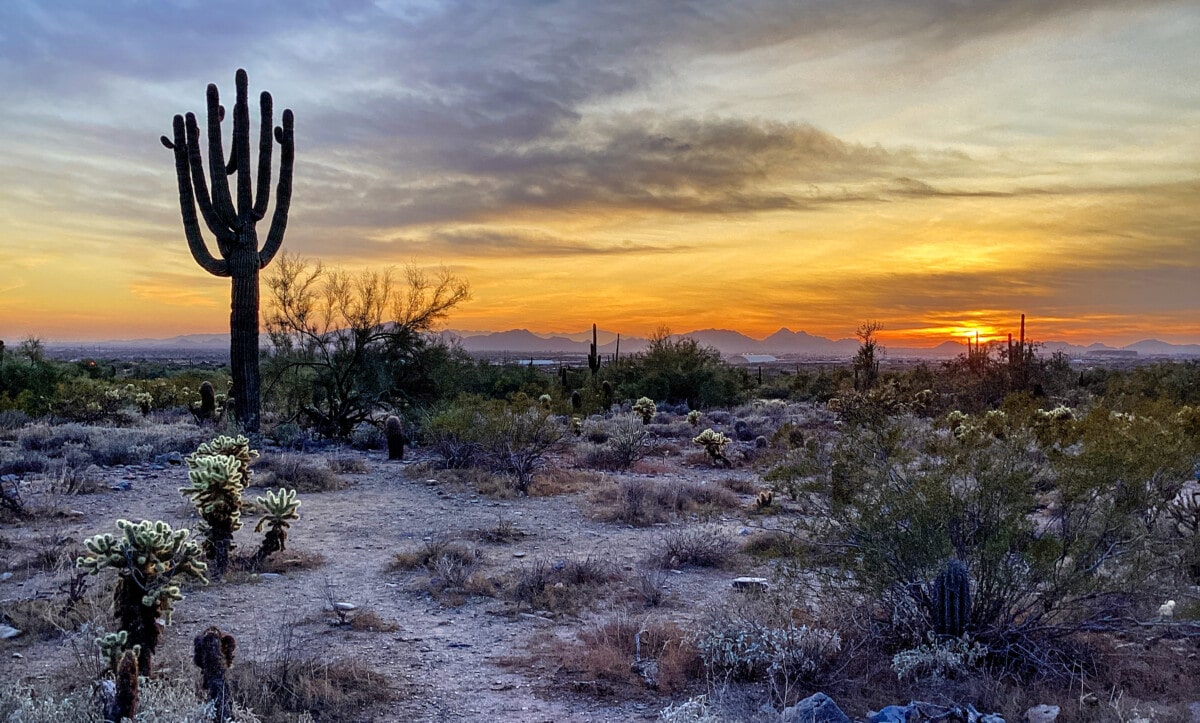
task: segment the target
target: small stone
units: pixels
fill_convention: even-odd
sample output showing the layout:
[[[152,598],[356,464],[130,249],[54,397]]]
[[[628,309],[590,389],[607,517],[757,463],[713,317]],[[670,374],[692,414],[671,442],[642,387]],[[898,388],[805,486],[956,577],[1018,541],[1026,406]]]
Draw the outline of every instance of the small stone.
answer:
[[[756,577],[740,577],[732,580],[731,584],[734,589],[745,592],[760,592],[766,590],[768,586],[768,582],[766,578]]]
[[[114,484],[110,485],[110,489],[114,491],[130,491],[133,487],[132,482],[128,481],[121,481]]]
[[[346,602],[335,602],[333,606],[334,610],[340,612],[350,612],[358,609],[358,606],[352,603]]]
[[[850,719],[836,704],[833,700],[823,693],[816,693],[793,706],[785,709],[780,716],[780,723],[851,723]]]
[[[0,640],[14,638],[21,635],[22,631],[16,628],[6,625],[0,625]]]
[[[282,574],[277,573],[264,572],[266,573],[260,573],[259,576],[261,580],[268,581],[278,579],[282,577]]]
[[[17,652],[13,652],[12,657],[15,658],[20,659],[24,657],[21,653]]]
[[[0,574],[0,581],[6,581],[14,576],[12,572],[5,572]]]
[[[1060,707],[1055,705],[1043,704],[1026,709],[1024,720],[1028,723],[1053,723],[1058,717],[1060,713]]]
[[[527,553],[521,551],[517,551],[513,553],[513,557],[516,558],[523,558],[525,557]]]

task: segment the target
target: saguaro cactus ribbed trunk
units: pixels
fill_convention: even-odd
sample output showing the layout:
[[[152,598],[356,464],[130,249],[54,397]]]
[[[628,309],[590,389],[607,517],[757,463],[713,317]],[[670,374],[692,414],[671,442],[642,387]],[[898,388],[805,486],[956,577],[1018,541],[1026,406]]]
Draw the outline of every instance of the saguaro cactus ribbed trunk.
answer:
[[[174,151],[183,224],[189,249],[199,266],[215,276],[231,278],[231,360],[235,419],[248,431],[258,431],[261,406],[258,339],[259,329],[259,270],[267,266],[280,249],[286,228],[291,197],[294,150],[292,110],[283,110],[282,125],[274,128],[273,135],[281,147],[275,206],[266,240],[260,249],[255,225],[266,215],[270,195],[273,111],[271,94],[264,91],[260,96],[260,130],[256,194],[252,189],[247,73],[241,69],[237,71],[231,154],[227,164],[222,143],[221,124],[226,114],[215,83],[207,86],[207,128],[211,197],[203,166],[198,125],[194,113],[173,117],[173,140],[162,136],[163,145]],[[197,205],[210,232],[215,236],[220,258],[213,257],[200,230]],[[227,177],[236,174],[236,208]]]

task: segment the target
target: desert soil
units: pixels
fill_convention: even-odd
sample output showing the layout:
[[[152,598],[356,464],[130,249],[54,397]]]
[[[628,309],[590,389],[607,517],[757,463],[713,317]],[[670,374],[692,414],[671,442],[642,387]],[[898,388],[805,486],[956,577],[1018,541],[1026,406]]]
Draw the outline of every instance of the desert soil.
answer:
[[[513,523],[528,536],[510,544],[475,543],[484,556],[484,574],[497,580],[533,561],[592,557],[615,564],[630,579],[667,529],[663,525],[640,528],[589,519],[587,491],[555,496],[492,499],[464,486],[431,483],[422,465],[431,459],[419,451],[406,462],[388,462],[384,452],[339,450],[338,456],[355,456],[367,463],[367,473],[345,474],[348,489],[302,494],[301,519],[293,524],[285,556],[321,555],[326,562],[311,569],[291,569],[276,577],[237,573],[206,587],[188,582],[171,626],[165,630],[157,661],[170,675],[197,675],[190,661],[192,638],[213,624],[237,637],[239,660],[262,659],[275,650],[290,627],[296,648],[329,659],[356,657],[388,677],[400,695],[361,712],[354,721],[621,721],[654,719],[668,699],[652,695],[596,697],[564,682],[564,672],[535,652],[551,635],[572,642],[578,629],[622,610],[686,624],[711,606],[735,594],[729,580],[739,575],[764,573],[743,555],[727,570],[687,569],[668,573],[668,602],[649,609],[620,581],[577,615],[519,615],[504,598],[472,597],[459,607],[440,603],[427,590],[428,573],[388,569],[396,551],[419,549],[424,540],[464,536],[495,527],[500,517]],[[17,558],[36,549],[35,541],[52,536],[74,550],[87,536],[115,530],[115,519],[163,519],[175,527],[195,527],[197,518],[176,490],[187,482],[185,467],[140,465],[104,470],[104,492],[60,498],[65,515],[0,526],[0,534],[15,544],[0,551],[0,571],[16,566],[13,576],[0,583],[0,602],[50,595],[69,578],[69,570],[22,569]],[[61,680],[72,675],[85,678],[66,639],[38,640],[25,636],[0,642],[0,680]],[[687,464],[679,456],[642,463],[626,475],[716,483],[720,479],[749,471],[723,471]],[[374,613],[399,627],[389,632],[359,631],[337,625],[328,605],[331,598]],[[746,533],[746,519],[735,512],[708,521],[735,536]],[[254,549],[259,539],[250,516],[237,537],[241,553]],[[130,481],[131,491],[108,490],[109,484]],[[248,500],[263,490],[250,489]],[[111,629],[110,616],[100,620]]]

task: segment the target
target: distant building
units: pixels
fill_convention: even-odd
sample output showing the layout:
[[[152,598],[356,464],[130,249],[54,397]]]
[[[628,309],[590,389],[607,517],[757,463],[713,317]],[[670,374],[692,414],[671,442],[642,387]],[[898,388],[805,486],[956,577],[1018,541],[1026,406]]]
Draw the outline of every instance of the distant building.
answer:
[[[752,365],[757,364],[763,364],[772,363],[778,361],[776,356],[765,354],[751,354],[747,353],[734,356],[733,361],[744,360],[744,363]]]

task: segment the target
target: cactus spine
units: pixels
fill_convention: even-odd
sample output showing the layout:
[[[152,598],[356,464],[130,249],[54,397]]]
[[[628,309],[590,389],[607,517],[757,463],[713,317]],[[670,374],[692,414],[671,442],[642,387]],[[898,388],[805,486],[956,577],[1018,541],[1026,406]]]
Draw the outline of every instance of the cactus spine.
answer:
[[[260,128],[256,194],[252,191],[248,83],[247,73],[240,68],[235,75],[236,97],[233,113],[232,148],[226,165],[221,128],[225,115],[215,83],[207,86],[207,135],[211,197],[204,173],[198,124],[194,113],[173,116],[173,139],[161,136],[161,143],[174,152],[182,220],[189,249],[197,264],[212,275],[231,279],[230,351],[236,419],[247,431],[258,432],[261,400],[258,359],[259,271],[272,261],[283,241],[291,200],[294,157],[293,111],[283,110],[282,125],[274,128],[273,138],[280,146],[280,162],[275,207],[266,241],[260,248],[255,224],[266,215],[270,194],[273,111],[272,95],[264,91],[260,96]],[[201,232],[197,207],[211,233],[215,236],[220,258],[213,257]],[[236,173],[236,206],[227,177]]]
[[[935,578],[932,600],[934,606],[933,623],[935,631],[940,635],[961,637],[969,624],[971,609],[969,578],[966,566],[960,560],[951,560],[943,571]]]

